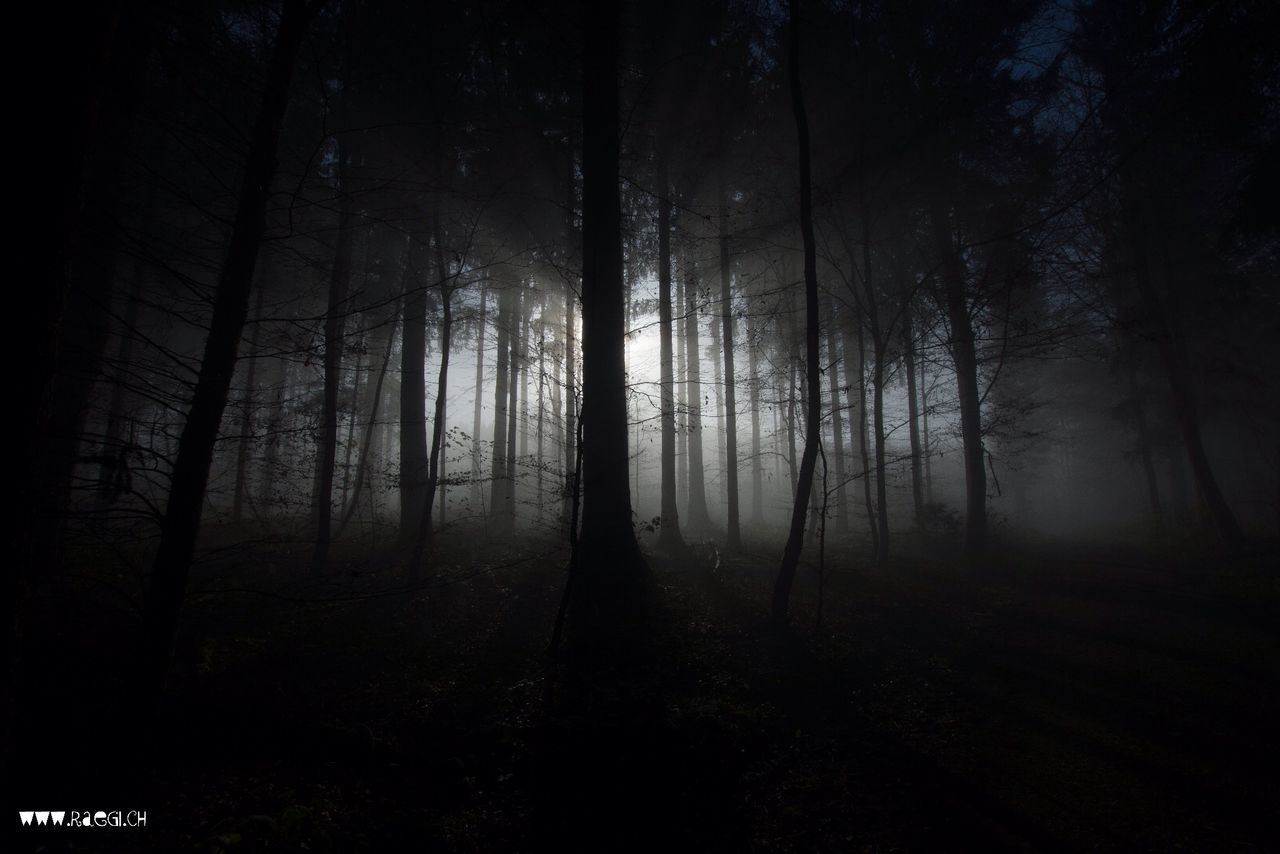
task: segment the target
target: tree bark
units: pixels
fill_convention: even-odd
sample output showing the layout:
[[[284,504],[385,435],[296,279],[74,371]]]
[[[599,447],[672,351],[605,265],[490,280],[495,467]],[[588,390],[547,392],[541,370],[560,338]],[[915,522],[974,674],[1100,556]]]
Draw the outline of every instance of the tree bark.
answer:
[[[793,113],[797,130],[800,180],[800,221],[804,250],[804,270],[806,317],[805,343],[806,353],[806,381],[808,398],[805,445],[800,467],[798,486],[795,496],[789,532],[773,593],[772,618],[777,625],[785,625],[788,618],[789,598],[804,539],[806,506],[813,483],[820,436],[821,402],[819,363],[819,309],[815,243],[812,219],[809,130],[800,75],[799,0],[789,0],[790,18],[788,69]]]
[[[618,69],[619,13],[617,0],[593,0],[585,4],[583,163],[583,324],[582,492],[584,501],[570,612],[573,634],[583,641],[629,628],[647,586],[647,573],[632,528],[628,467],[623,268],[619,179],[619,118]]]

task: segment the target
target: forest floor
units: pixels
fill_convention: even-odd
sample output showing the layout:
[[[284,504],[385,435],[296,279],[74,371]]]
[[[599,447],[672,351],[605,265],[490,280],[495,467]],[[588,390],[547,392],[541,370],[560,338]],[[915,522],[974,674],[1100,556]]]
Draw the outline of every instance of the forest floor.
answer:
[[[110,723],[129,649],[129,614],[105,584],[59,584],[33,602],[13,783],[19,808],[147,810],[146,829],[20,830],[19,842],[45,851],[416,851],[629,850],[797,852],[922,849],[1073,850],[1266,850],[1280,842],[1280,586],[1265,556],[1150,558],[1136,552],[1040,547],[1009,551],[977,581],[947,560],[903,560],[873,571],[846,549],[830,548],[823,625],[815,630],[813,569],[796,591],[792,632],[774,632],[765,619],[777,555],[772,551],[677,562],[651,556],[658,592],[650,641],[636,661],[573,689],[573,702],[547,699],[545,653],[564,578],[564,555],[550,543],[479,547],[480,537],[458,535],[442,542],[435,578],[416,591],[354,547],[337,549],[330,579],[307,581],[305,546],[269,545],[215,550],[197,567],[162,725],[143,743],[121,744]]]

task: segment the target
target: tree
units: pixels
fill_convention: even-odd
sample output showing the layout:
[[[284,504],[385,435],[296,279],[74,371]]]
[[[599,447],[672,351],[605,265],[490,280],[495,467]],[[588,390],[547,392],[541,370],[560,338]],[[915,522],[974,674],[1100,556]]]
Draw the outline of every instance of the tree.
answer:
[[[821,397],[819,358],[819,311],[815,240],[813,227],[809,129],[801,80],[799,0],[789,0],[788,69],[792,106],[798,141],[800,225],[804,249],[806,387],[807,391],[806,435],[788,535],[773,593],[772,618],[779,626],[787,623],[790,594],[803,545],[807,504],[813,483],[820,439]]]
[[[199,374],[179,443],[161,536],[145,601],[137,664],[134,674],[133,697],[145,718],[150,712],[163,687],[202,513],[209,470],[219,426],[225,407],[250,299],[254,270],[265,225],[266,204],[276,166],[276,150],[288,102],[295,62],[311,20],[319,11],[325,0],[285,0],[271,53],[262,99],[251,136],[231,238],[218,279],[212,321],[205,345]]]
[[[632,525],[628,477],[626,381],[624,351],[624,302],[619,185],[618,6],[617,0],[585,3],[582,167],[583,323],[582,445],[581,449],[583,509],[572,591],[571,622],[576,636],[583,637],[625,629],[628,614],[635,614],[643,596],[647,570],[638,548]]]

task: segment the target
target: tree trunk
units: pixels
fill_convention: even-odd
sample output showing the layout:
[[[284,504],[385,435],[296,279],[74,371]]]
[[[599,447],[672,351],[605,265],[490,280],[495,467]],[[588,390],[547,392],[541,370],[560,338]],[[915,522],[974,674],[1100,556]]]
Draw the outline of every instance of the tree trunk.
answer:
[[[902,314],[902,341],[905,373],[907,381],[908,415],[912,493],[916,528],[924,529],[924,513],[923,466],[921,439],[919,425],[919,409],[917,401],[917,382],[916,375],[914,326],[909,297],[904,295],[907,301]]]
[[[324,331],[324,388],[319,442],[317,483],[313,503],[316,525],[316,540],[311,567],[312,575],[320,575],[326,566],[331,538],[332,500],[338,432],[337,413],[339,388],[342,374],[342,363],[352,250],[352,226],[353,209],[349,175],[351,153],[348,145],[340,143],[338,171],[339,218],[336,249],[331,273]]]
[[[492,533],[506,534],[508,486],[507,481],[507,468],[508,393],[510,350],[510,325],[512,321],[512,289],[508,287],[499,292],[495,323],[497,331],[497,350],[494,407],[493,443],[489,511],[494,521]]]
[[[671,258],[670,253],[671,203],[665,150],[659,142],[657,171],[658,187],[658,254],[660,355],[661,427],[661,490],[659,548],[670,553],[684,550],[684,543],[680,529],[676,489],[675,380],[673,375],[672,306]]]
[[[985,550],[986,528],[986,479],[975,344],[975,340],[965,290],[964,262],[954,245],[945,212],[935,207],[933,222],[939,252],[943,259],[944,296],[943,301],[950,328],[950,347],[956,373],[957,393],[961,411],[961,424],[966,485],[966,529],[964,551],[966,559],[973,562],[981,558]]]
[[[849,520],[846,482],[846,470],[843,409],[841,402],[840,368],[842,360],[839,354],[837,339],[837,320],[832,299],[826,299],[829,321],[827,328],[827,344],[829,356],[829,375],[828,384],[832,407],[832,422],[834,459],[836,480],[836,531],[842,533],[847,533],[849,529]]]
[[[361,451],[356,467],[352,487],[343,512],[335,531],[335,536],[340,535],[357,511],[360,495],[367,478],[368,467],[374,443],[375,428],[383,394],[385,380],[394,346],[394,340],[400,314],[399,299],[390,322],[390,331],[372,395],[369,415],[360,445]]]
[[[725,436],[726,452],[725,469],[727,504],[727,521],[726,548],[732,551],[741,550],[736,433],[736,399],[734,361],[734,322],[731,287],[731,272],[728,227],[728,207],[725,189],[721,175],[718,216],[719,228],[719,252],[722,308],[725,399]]]
[[[711,333],[711,345],[707,354],[713,366],[713,387],[716,407],[713,420],[715,424],[717,448],[717,470],[720,474],[720,481],[724,482],[726,467],[726,453],[724,431],[724,388],[722,367],[723,363],[721,329],[718,315],[713,314],[709,318]]]
[[[583,642],[578,647],[590,655],[589,639],[626,630],[640,602],[647,574],[632,528],[628,471],[624,296],[619,179],[618,53],[619,13],[617,0],[585,3],[583,131],[583,344],[582,479],[583,509],[570,611],[572,632]]]
[[[424,562],[429,560],[433,541],[432,515],[436,491],[439,487],[442,463],[441,454],[445,441],[445,426],[452,330],[452,280],[444,256],[439,214],[434,217],[433,229],[442,306],[442,321],[440,329],[440,362],[431,441],[429,451],[427,488],[414,551],[409,569],[410,583],[417,584],[423,574]]]
[[[759,343],[756,334],[756,323],[750,315],[747,322],[748,326],[749,396],[751,411],[752,445],[752,499],[751,524],[758,531],[764,526],[763,505],[763,482],[764,478],[762,450],[760,414],[760,387],[758,351]]]
[[[508,364],[509,373],[507,411],[507,445],[505,457],[504,494],[501,527],[508,533],[514,531],[517,511],[517,481],[518,473],[517,436],[520,381],[523,359],[523,283],[512,293],[512,303],[510,340],[511,352]]]
[[[482,401],[484,382],[484,356],[485,348],[487,291],[482,284],[480,291],[476,350],[476,359],[472,439],[471,462],[471,492],[472,514],[483,507],[482,476],[483,478],[481,440],[482,420]]]
[[[692,356],[688,360],[687,387],[688,391],[687,430],[689,438],[688,495],[688,512],[686,522],[687,529],[701,536],[709,533],[712,527],[706,499],[701,401],[702,394],[700,376],[699,341],[697,322],[697,283],[694,273],[690,269],[684,291],[685,299],[685,351]]]
[[[809,131],[800,78],[799,0],[790,0],[790,19],[788,65],[792,104],[798,137],[800,184],[800,220],[804,249],[804,269],[806,316],[805,346],[806,350],[806,382],[808,399],[805,443],[788,536],[773,594],[772,618],[778,625],[785,625],[788,617],[789,598],[804,539],[806,505],[813,482],[820,435],[819,312],[815,241],[812,220]]]
[[[851,348],[847,327],[845,331],[846,337],[844,342],[846,356],[850,349],[856,349],[857,357],[856,368],[858,395],[857,412],[858,416],[857,437],[862,467],[862,481],[864,502],[872,544],[872,558],[879,554],[879,530],[872,493],[872,468],[866,428],[866,391],[864,358],[865,350],[864,329],[862,323],[855,318],[856,330],[856,344]]]
[[[877,537],[875,551],[875,564],[882,566],[887,562],[889,553],[889,540],[887,492],[886,443],[884,424],[884,380],[886,353],[885,333],[881,328],[877,296],[874,284],[871,250],[870,213],[866,198],[865,180],[859,191],[862,224],[863,280],[867,326],[872,335],[873,351],[872,381],[873,385],[873,432],[875,447]]]
[[[1156,292],[1147,251],[1146,237],[1140,224],[1130,223],[1130,235],[1133,246],[1137,284],[1147,315],[1157,321],[1156,342],[1168,378],[1174,411],[1195,481],[1219,536],[1224,542],[1233,543],[1240,540],[1241,532],[1238,522],[1217,481],[1204,446],[1192,385],[1170,325],[1170,319]]]
[[[426,429],[425,365],[426,355],[426,317],[428,301],[427,284],[413,274],[413,248],[410,242],[406,247],[406,284],[402,339],[399,399],[400,403],[399,464],[400,494],[400,514],[398,540],[401,548],[407,551],[414,546],[425,499],[428,473],[428,455]]]
[[[687,327],[690,319],[684,318],[685,335],[681,335],[677,325],[676,340],[676,366],[675,377],[677,400],[675,419],[676,443],[676,505],[689,507],[690,487],[689,480],[693,476],[692,463],[689,454],[688,417],[690,398],[688,383],[688,367],[697,351],[688,351],[687,340]],[[685,279],[677,277],[675,304],[682,312],[686,302]]]
[[[149,716],[163,688],[200,523],[211,460],[227,398],[250,297],[254,270],[265,225],[266,202],[276,167],[276,150],[287,105],[294,64],[311,17],[318,11],[320,3],[289,0],[284,5],[270,60],[262,100],[251,137],[230,241],[215,295],[212,320],[190,409],[180,437],[161,536],[144,605],[137,669],[133,675],[132,698],[137,705],[133,719],[141,726]]]

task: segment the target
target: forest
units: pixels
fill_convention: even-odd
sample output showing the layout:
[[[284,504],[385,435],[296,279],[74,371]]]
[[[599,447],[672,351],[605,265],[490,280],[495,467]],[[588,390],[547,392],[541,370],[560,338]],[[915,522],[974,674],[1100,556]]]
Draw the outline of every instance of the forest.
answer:
[[[47,249],[20,293],[18,552],[7,571],[3,773],[18,843],[37,851],[527,851],[1268,850],[1280,840],[1280,193],[1280,6],[1263,0],[106,0],[83,9],[49,8],[29,32],[49,49],[27,84],[41,107],[14,170],[39,172]]]

